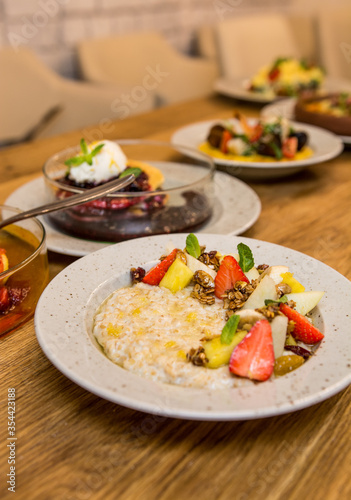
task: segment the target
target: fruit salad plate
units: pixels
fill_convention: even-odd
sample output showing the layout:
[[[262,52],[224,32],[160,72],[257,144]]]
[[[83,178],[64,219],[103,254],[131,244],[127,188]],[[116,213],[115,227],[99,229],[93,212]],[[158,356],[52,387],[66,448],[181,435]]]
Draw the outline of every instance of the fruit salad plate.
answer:
[[[197,387],[186,387],[159,381],[121,367],[109,360],[96,341],[92,331],[96,325],[96,314],[103,302],[116,290],[130,285],[130,268],[139,266],[150,268],[171,244],[178,248],[184,248],[187,234],[176,234],[147,237],[111,245],[86,256],[72,264],[51,281],[40,298],[35,315],[35,330],[40,346],[50,361],[66,376],[78,385],[95,394],[110,401],[132,409],[175,418],[222,421],[254,419],[293,412],[321,402],[346,388],[351,383],[351,345],[350,341],[351,319],[349,308],[351,297],[351,285],[349,281],[330,267],[302,253],[270,243],[237,236],[201,233],[197,235],[200,245],[206,245],[207,250],[216,250],[226,254],[235,253],[238,244],[243,243],[251,248],[256,264],[286,265],[308,290],[321,290],[325,292],[317,307],[312,311],[312,319],[324,336],[323,340],[313,356],[300,367],[283,376],[270,378],[264,382],[255,382],[246,378],[235,377],[234,384],[220,389]]]
[[[296,160],[295,159],[280,161],[275,160],[262,162],[256,161],[246,161],[225,159],[213,157],[214,162],[223,170],[235,176],[254,180],[274,178],[290,175],[317,163],[321,163],[332,159],[340,154],[343,149],[343,143],[338,137],[331,133],[318,127],[295,122],[292,122],[295,130],[307,133],[309,140],[308,146],[313,150],[313,154],[307,158]],[[189,147],[197,148],[206,141],[209,132],[212,127],[220,122],[218,119],[194,123],[177,130],[172,137],[172,143]]]
[[[241,181],[221,172],[216,172],[214,181],[215,195],[215,202],[212,216],[200,231],[211,232],[221,234],[240,234],[245,231],[255,223],[261,213],[261,202],[254,190]],[[65,234],[52,225],[48,217],[39,217],[45,227],[47,236],[47,246],[49,250],[68,255],[80,257],[105,247],[111,243],[109,243],[82,239]],[[12,193],[6,200],[7,205],[27,210],[48,202],[44,181],[41,177],[23,185]],[[245,197],[245,207],[239,204],[237,200]]]
[[[223,77],[218,79],[217,79],[214,85],[214,90],[226,96],[243,101],[260,104],[267,104],[271,103],[274,104],[278,103],[282,100],[286,100],[285,97],[275,95],[273,91],[269,90],[262,92],[254,92],[249,90],[250,78],[241,78],[231,79]],[[350,89],[350,82],[344,79],[327,77],[324,82],[323,89],[328,92],[334,91],[338,91],[346,89]]]
[[[222,77],[215,81],[214,90],[219,93],[239,100],[246,101],[259,104],[266,104],[281,99],[280,97],[275,95],[272,91],[260,92],[253,92],[248,89],[249,83],[249,79],[247,78],[230,79]]]

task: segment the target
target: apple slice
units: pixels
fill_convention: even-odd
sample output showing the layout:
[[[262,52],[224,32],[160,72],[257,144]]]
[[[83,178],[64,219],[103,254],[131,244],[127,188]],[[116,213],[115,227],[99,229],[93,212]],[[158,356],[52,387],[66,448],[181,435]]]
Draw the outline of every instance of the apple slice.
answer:
[[[276,359],[283,355],[284,348],[285,344],[286,336],[288,322],[288,318],[282,315],[278,315],[271,322],[271,326],[273,343],[274,355]]]
[[[277,285],[281,283],[283,279],[281,275],[282,274],[288,272],[289,272],[289,268],[286,266],[276,265],[278,266],[271,266],[264,271],[261,276],[261,279],[266,276],[269,276],[274,282]]]
[[[275,283],[270,276],[263,276],[265,277],[261,280],[256,288],[245,303],[242,309],[255,309],[260,308],[265,306],[265,300],[268,299],[273,300],[277,300],[278,296]]]
[[[217,272],[194,257],[186,253],[187,265],[194,274],[197,270],[201,270],[207,273],[214,279],[216,276]]]
[[[238,326],[238,329],[242,328],[244,324],[249,324],[253,325],[258,321],[265,318],[264,317],[261,313],[252,309],[241,309],[237,311],[234,314],[239,316],[240,318]]]
[[[302,292],[286,294],[287,300],[293,300],[296,304],[296,310],[304,316],[314,308],[318,303],[321,299],[325,292],[321,291],[308,291],[306,292]]]
[[[260,275],[258,271],[255,267],[252,267],[250,270],[244,273],[249,280],[250,282],[255,279],[259,279]]]

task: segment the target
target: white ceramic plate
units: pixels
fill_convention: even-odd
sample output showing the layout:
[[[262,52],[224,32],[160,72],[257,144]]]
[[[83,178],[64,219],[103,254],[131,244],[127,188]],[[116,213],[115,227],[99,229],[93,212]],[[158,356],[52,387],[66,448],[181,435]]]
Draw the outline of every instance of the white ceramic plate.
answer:
[[[327,399],[351,384],[351,345],[350,341],[351,317],[349,310],[351,299],[351,284],[347,279],[326,265],[306,255],[274,244],[236,236],[222,235],[198,234],[200,244],[225,253],[232,253],[239,242],[244,242],[252,249],[256,263],[288,265],[297,278],[301,280],[308,290],[326,290],[325,294],[313,315],[316,326],[324,332],[325,337],[315,356],[298,369],[282,377],[262,383],[254,383],[250,380],[240,379],[237,387],[219,390],[185,388],[151,381],[121,368],[110,361],[97,346],[92,337],[92,328],[94,313],[103,300],[115,289],[128,285],[130,280],[129,269],[134,266],[143,266],[159,257],[171,239],[175,246],[184,247],[186,234],[177,234],[148,237],[112,245],[76,261],[57,276],[47,287],[40,298],[35,315],[35,330],[41,347],[48,358],[67,377],[82,387],[101,397],[124,406],[142,411],[171,417],[204,420],[239,420],[260,418],[296,411]]]
[[[269,103],[276,100],[281,98],[276,96],[275,96],[273,92],[260,93],[247,90],[247,87],[249,83],[249,79],[233,79],[231,80],[223,77],[217,80],[214,86],[214,90],[221,94],[241,100],[260,104],[265,103]]]
[[[292,174],[309,166],[318,163],[324,162],[338,156],[343,150],[343,145],[341,140],[335,135],[318,127],[292,122],[296,130],[302,130],[309,134],[309,146],[313,149],[314,153],[311,157],[300,160],[292,160],[279,162],[275,161],[260,162],[249,162],[226,160],[213,158],[214,162],[218,165],[225,168],[227,172],[233,175],[253,179],[258,179],[279,177]],[[171,140],[174,145],[192,146],[191,147],[197,149],[199,145],[205,141],[211,127],[222,120],[218,119],[194,123],[179,129],[174,133]]]
[[[283,99],[279,101],[267,105],[262,108],[261,112],[261,116],[265,117],[270,116],[281,116],[293,120],[294,118],[294,107],[296,102],[296,98],[289,98],[287,99]],[[344,136],[338,135],[338,136],[344,144],[351,144],[351,136]]]
[[[215,204],[213,214],[210,220],[199,232],[211,232],[221,234],[240,234],[252,226],[258,218],[261,211],[261,202],[256,193],[246,184],[241,181],[221,172],[215,172]],[[44,225],[47,233],[47,246],[49,250],[68,255],[80,257],[110,245],[109,243],[103,243],[76,238],[65,234],[56,229],[45,216],[39,218]],[[27,210],[48,202],[45,190],[44,181],[41,177],[25,184],[12,193],[7,199],[5,204]],[[245,205],[238,203],[238,199],[245,199]]]
[[[241,100],[259,104],[270,103],[274,101],[278,102],[284,97],[277,96],[272,92],[258,93],[260,92],[252,92],[247,89],[251,78],[246,78],[230,79],[222,77],[215,82],[214,88],[218,93]],[[326,77],[323,89],[328,92],[344,90],[351,90],[350,82],[343,79]]]

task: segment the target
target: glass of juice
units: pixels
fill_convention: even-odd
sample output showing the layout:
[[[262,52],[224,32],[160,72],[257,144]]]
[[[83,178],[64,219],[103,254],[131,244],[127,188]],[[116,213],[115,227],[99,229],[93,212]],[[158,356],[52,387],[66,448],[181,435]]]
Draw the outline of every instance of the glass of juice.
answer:
[[[32,316],[39,298],[48,281],[49,275],[45,235],[45,229],[39,220],[33,218],[6,226],[0,230],[0,336],[12,331]],[[22,211],[12,207],[0,205],[0,220],[4,220]]]

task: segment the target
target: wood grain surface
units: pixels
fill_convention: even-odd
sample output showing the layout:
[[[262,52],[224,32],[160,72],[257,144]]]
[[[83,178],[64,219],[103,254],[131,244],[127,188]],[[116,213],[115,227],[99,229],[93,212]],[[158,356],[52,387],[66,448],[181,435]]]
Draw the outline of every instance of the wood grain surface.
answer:
[[[10,386],[16,389],[16,498],[27,500],[103,500],[110,499],[129,500],[218,499],[245,500],[316,499],[341,500],[351,498],[350,466],[351,462],[351,388],[347,389],[326,401],[298,412],[277,417],[241,422],[191,422],[145,414],[110,403],[80,388],[61,374],[44,356],[35,337],[33,319],[0,341],[1,365],[0,392],[0,499],[12,498],[6,482],[9,471],[7,439],[7,391]],[[248,182],[262,200],[262,212],[258,222],[243,235],[283,245],[308,254],[326,263],[350,279],[351,275],[351,153],[346,151],[339,157],[329,162],[311,167],[290,177],[267,182]],[[176,128],[198,120],[230,116],[234,107],[252,116],[258,114],[259,108],[237,104],[227,99],[213,96],[208,98],[176,105],[112,124],[103,138],[149,138],[168,139]],[[0,202],[4,201],[11,191],[37,176],[47,157],[64,147],[77,144],[83,133],[88,138],[102,130],[100,126],[0,151]],[[50,276],[54,276],[76,259],[49,252]]]

